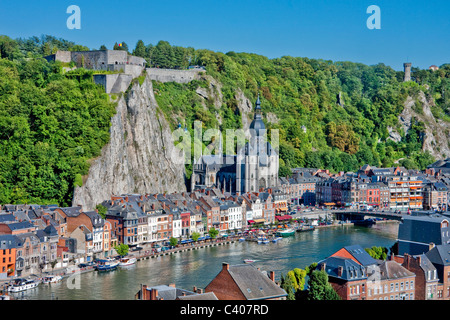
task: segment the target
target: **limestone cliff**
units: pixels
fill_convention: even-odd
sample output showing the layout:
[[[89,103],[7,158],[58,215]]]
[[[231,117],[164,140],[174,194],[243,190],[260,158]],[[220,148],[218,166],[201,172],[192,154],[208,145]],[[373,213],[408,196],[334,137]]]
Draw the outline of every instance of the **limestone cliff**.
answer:
[[[136,79],[126,93],[122,94],[117,103],[117,114],[111,119],[110,142],[103,148],[101,156],[93,160],[88,174],[83,180],[83,186],[74,189],[73,205],[82,205],[84,210],[92,210],[99,203],[115,194],[134,193],[182,192],[186,190],[184,178],[184,165],[176,163],[185,157],[175,147],[170,128],[162,113],[160,113],[154,96],[152,83],[148,75],[141,86]]]
[[[404,104],[404,109],[399,116],[399,123],[401,127],[400,132],[389,126],[390,139],[397,141],[401,141],[401,134],[406,135],[411,126],[413,118],[423,122],[425,125],[425,133],[422,148],[423,151],[428,151],[437,159],[445,159],[450,157],[450,146],[449,123],[440,119],[436,119],[431,111],[431,107],[434,102],[431,98],[427,99],[421,90],[417,98],[409,97],[406,100]]]

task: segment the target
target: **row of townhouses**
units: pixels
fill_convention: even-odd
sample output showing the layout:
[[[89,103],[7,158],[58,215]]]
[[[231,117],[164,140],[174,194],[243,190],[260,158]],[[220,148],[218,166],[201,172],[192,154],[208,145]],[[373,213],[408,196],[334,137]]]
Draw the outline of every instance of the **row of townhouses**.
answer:
[[[0,279],[15,276],[20,276],[67,267],[72,263],[80,263],[117,254],[113,248],[122,242],[132,248],[147,244],[162,244],[171,238],[187,239],[195,232],[203,236],[212,228],[224,233],[245,229],[256,224],[270,225],[283,220],[292,205],[310,205],[353,206],[367,205],[398,210],[417,209],[447,209],[450,189],[450,159],[433,164],[424,172],[411,171],[400,167],[379,169],[365,165],[357,173],[345,173],[331,174],[326,170],[299,168],[293,170],[292,176],[280,179],[278,186],[242,194],[233,194],[216,188],[200,189],[190,192],[167,194],[123,195],[113,196],[108,200],[103,201],[102,205],[106,210],[104,217],[96,211],[84,211],[81,206],[61,207],[54,205],[3,205],[0,209]]]
[[[367,165],[362,166],[357,172],[352,172],[332,174],[325,170],[297,168],[293,170],[293,177],[281,179],[281,184],[287,196],[291,199],[291,203],[302,203],[306,205],[314,205],[354,207],[368,206],[380,209],[388,209],[397,211],[418,210],[447,210],[449,205],[450,181],[450,158],[445,161],[438,161],[423,172],[415,170],[408,170],[402,167],[378,168]]]
[[[65,268],[71,265],[116,255],[114,247],[122,243],[128,245],[131,249],[150,244],[154,247],[161,246],[172,237],[179,239],[189,239],[194,232],[204,237],[212,227],[222,233],[241,230],[255,224],[274,224],[279,216],[288,210],[288,199],[280,189],[270,189],[261,192],[236,195],[224,193],[217,189],[212,188],[183,193],[138,195],[134,194],[115,196],[101,203],[106,210],[104,217],[97,211],[84,211],[81,206],[61,207],[54,205],[3,205],[0,209],[0,279],[6,279],[15,276],[25,276],[53,270],[55,268]]]

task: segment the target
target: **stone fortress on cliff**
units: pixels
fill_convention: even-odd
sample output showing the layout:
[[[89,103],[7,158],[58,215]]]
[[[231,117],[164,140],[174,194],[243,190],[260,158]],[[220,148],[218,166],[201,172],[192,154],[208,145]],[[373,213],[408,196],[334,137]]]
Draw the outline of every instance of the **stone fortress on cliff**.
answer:
[[[115,73],[100,73],[92,75],[94,82],[103,86],[106,93],[116,93],[125,92],[131,83],[133,79],[143,75],[143,71],[153,80],[163,82],[176,81],[174,82],[185,83],[191,81],[197,78],[199,72],[204,71],[201,69],[177,70],[152,68],[147,68],[147,62],[144,58],[131,55],[124,50],[94,50],[92,51],[58,51],[54,54],[44,57],[48,61],[59,61],[65,63],[73,63],[76,68],[82,68],[103,71],[111,71]]]

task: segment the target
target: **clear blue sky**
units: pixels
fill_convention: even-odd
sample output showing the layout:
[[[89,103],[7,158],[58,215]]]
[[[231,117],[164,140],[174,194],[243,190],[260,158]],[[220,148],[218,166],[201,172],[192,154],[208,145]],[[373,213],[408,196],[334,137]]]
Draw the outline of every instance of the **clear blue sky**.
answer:
[[[0,33],[15,38],[46,34],[65,39],[97,49],[104,43],[109,49],[117,42],[125,41],[132,50],[141,38],[145,44],[155,44],[160,40],[169,41],[172,45],[189,46],[223,52],[252,52],[272,58],[286,55],[340,61],[354,61],[371,65],[382,62],[400,71],[404,61],[412,62],[414,67],[427,68],[433,64],[450,63],[450,0],[427,1],[407,0],[284,0],[277,1],[269,0],[157,0],[102,1],[98,0],[59,0],[47,1],[23,0],[9,1],[3,0],[0,5]],[[81,30],[69,30],[65,23],[70,15],[66,13],[67,7],[73,4],[81,8]],[[381,8],[381,30],[369,30],[365,24],[369,16],[365,11],[372,4]]]

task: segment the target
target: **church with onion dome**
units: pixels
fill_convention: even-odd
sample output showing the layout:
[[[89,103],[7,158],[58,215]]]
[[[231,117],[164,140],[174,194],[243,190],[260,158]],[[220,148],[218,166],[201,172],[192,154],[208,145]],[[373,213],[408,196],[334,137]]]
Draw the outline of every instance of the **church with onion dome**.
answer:
[[[236,155],[204,155],[194,162],[191,180],[191,190],[214,187],[232,193],[258,192],[259,190],[278,186],[279,155],[267,140],[267,134],[265,125],[262,118],[261,105],[260,99],[258,95],[254,111],[254,118],[249,127],[250,136],[244,146],[240,148]]]

